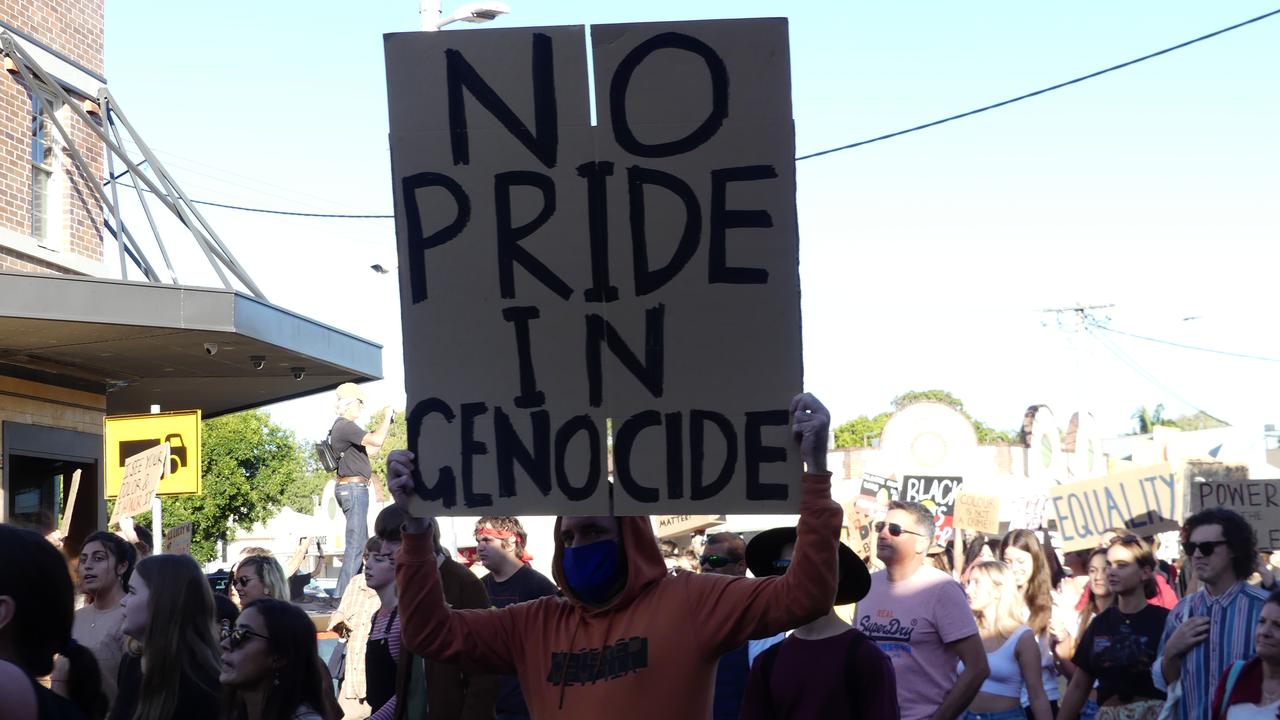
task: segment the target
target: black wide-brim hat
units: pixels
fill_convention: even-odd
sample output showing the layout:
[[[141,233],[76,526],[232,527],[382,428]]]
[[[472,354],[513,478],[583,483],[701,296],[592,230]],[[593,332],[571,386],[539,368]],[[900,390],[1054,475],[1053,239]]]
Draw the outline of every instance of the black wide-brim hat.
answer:
[[[762,532],[751,539],[746,548],[746,564],[756,578],[784,574],[773,565],[779,559],[783,545],[797,542],[797,532],[795,527],[779,527]],[[868,594],[871,583],[869,571],[861,559],[845,543],[838,543],[839,575],[834,605],[838,606],[857,602]]]

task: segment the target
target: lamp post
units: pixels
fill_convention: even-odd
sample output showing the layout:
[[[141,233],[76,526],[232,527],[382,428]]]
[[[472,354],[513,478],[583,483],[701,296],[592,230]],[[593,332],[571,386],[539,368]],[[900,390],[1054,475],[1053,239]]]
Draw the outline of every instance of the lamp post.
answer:
[[[437,31],[452,23],[460,21],[479,24],[491,21],[499,16],[510,12],[510,8],[505,3],[496,1],[467,3],[459,7],[446,17],[442,14],[441,0],[420,0],[420,8],[421,30],[427,32]]]

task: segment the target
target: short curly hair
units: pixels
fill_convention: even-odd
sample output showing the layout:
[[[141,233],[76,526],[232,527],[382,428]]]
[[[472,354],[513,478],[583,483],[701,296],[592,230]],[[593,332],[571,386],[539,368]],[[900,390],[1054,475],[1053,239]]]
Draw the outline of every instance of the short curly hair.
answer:
[[[1250,524],[1239,514],[1223,507],[1214,507],[1205,509],[1187,518],[1182,527],[1180,539],[1183,544],[1188,542],[1195,529],[1207,525],[1217,525],[1221,526],[1228,548],[1232,555],[1232,569],[1238,579],[1246,579],[1253,573],[1257,555],[1257,545],[1255,532]]]

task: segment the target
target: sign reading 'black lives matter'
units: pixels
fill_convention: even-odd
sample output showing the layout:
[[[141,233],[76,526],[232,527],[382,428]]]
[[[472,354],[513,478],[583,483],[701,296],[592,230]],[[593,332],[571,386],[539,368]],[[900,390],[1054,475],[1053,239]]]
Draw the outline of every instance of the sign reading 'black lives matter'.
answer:
[[[591,124],[585,27],[393,34],[385,37],[408,402],[409,447],[417,453],[417,494],[433,513],[605,514],[792,512],[798,504],[799,456],[790,437],[787,405],[802,383],[797,231],[787,29],[783,19],[592,26],[591,33],[597,124]],[[607,463],[612,442],[613,484]]]

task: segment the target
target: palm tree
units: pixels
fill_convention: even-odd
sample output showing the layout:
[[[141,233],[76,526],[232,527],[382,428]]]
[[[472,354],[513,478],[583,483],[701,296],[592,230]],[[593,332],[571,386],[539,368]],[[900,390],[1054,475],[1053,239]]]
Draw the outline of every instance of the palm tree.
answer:
[[[1164,405],[1161,403],[1156,406],[1153,411],[1149,412],[1145,406],[1141,406],[1135,411],[1131,417],[1137,424],[1137,428],[1135,434],[1149,434],[1153,432],[1154,427],[1168,424],[1163,417]]]

